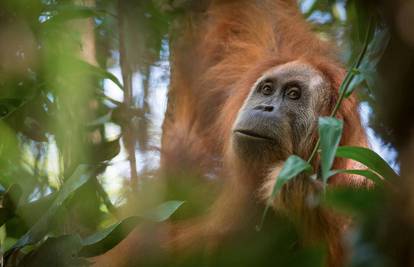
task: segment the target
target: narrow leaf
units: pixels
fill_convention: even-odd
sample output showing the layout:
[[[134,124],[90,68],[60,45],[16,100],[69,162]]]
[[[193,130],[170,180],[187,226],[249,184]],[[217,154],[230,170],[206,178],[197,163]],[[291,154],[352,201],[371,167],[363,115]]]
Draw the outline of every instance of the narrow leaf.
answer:
[[[98,77],[104,79],[108,79],[115,83],[119,88],[123,90],[123,86],[121,82],[119,81],[117,77],[108,71],[100,67],[95,66],[89,63],[82,60],[79,60],[79,63],[84,66]]]
[[[103,230],[89,236],[82,240],[82,248],[80,252],[80,255],[89,257],[101,254],[114,247],[128,235],[136,226],[143,219],[137,216],[133,216],[125,219]]]
[[[273,188],[270,200],[273,200],[277,195],[285,183],[286,184],[290,180],[294,178],[298,175],[303,172],[311,172],[312,168],[310,164],[301,158],[295,155],[291,155],[285,162],[283,166],[276,179],[276,182]],[[262,216],[260,224],[256,228],[257,231],[260,231],[262,227],[268,211],[270,201],[266,206]]]
[[[398,175],[388,164],[385,160],[380,157],[377,153],[367,148],[359,147],[344,146],[337,149],[336,156],[338,157],[351,159],[361,163],[370,169],[374,171],[386,179],[391,179],[397,177]]]
[[[367,83],[368,87],[373,87],[378,79],[376,79],[377,73],[376,69],[379,62],[382,57],[385,50],[389,42],[389,35],[388,30],[376,30],[376,31],[370,43],[369,44],[365,55],[361,62],[360,66],[358,68],[358,74],[352,82],[348,88],[346,92],[346,97],[349,97],[358,86],[364,81]]]
[[[336,151],[340,141],[342,134],[343,126],[343,122],[337,119],[329,117],[320,117],[319,120],[319,134],[320,138],[321,160],[321,173],[324,184],[326,184],[330,175],[330,171],[335,158]]]
[[[312,168],[310,164],[296,155],[291,155],[286,161],[276,180],[276,183],[273,189],[272,194],[272,198],[274,198],[281,189],[285,183],[292,179],[301,173],[305,171],[309,172],[313,169]]]
[[[175,213],[175,211],[185,202],[183,201],[167,201],[157,207],[149,213],[143,216],[145,218],[152,221],[157,222],[161,222],[167,220],[171,215]]]
[[[83,247],[80,255],[87,256],[92,256],[100,254],[112,248],[122,240],[130,233],[139,222],[145,220],[149,220],[155,222],[159,222],[167,220],[184,202],[182,201],[169,201],[162,204],[157,207],[151,212],[143,216],[133,216],[125,219],[109,227],[86,238],[82,242]]]
[[[62,187],[52,205],[39,221],[33,225],[26,234],[21,237],[11,249],[12,250],[23,247],[30,244],[33,244],[39,241],[49,232],[51,223],[59,209],[62,205],[65,200],[75,191],[88,181],[92,176],[94,172],[89,165],[80,165],[75,171],[72,176],[68,179]]]
[[[333,188],[327,192],[324,198],[322,198],[323,204],[336,209],[355,216],[362,216],[362,218],[367,218],[367,214],[376,211],[380,207],[383,202],[382,198],[384,195],[382,191],[377,188],[373,189],[363,188],[358,188],[358,189],[346,187],[340,187],[336,188]]]
[[[8,116],[18,109],[20,107],[27,101],[26,99],[8,98],[4,98],[0,99],[0,119],[2,119]]]
[[[7,191],[3,196],[2,200],[2,204],[0,210],[0,226],[10,219],[16,216],[16,209],[22,195],[22,188],[18,185],[13,183]]]

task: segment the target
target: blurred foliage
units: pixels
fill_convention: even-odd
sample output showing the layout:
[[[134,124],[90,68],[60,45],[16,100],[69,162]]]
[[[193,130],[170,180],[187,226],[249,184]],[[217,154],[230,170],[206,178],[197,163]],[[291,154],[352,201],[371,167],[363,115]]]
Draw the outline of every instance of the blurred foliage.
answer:
[[[181,205],[180,200],[195,199],[178,210],[177,217],[196,212],[212,200],[201,196],[210,195],[215,185],[176,183],[171,187],[151,178],[156,174],[159,139],[153,137],[157,110],[151,110],[150,102],[163,83],[168,84],[169,32],[178,16],[188,8],[201,8],[197,1],[184,0],[122,1],[100,0],[90,1],[48,0],[1,0],[0,5],[0,242],[3,259],[10,266],[81,266],[87,263],[82,257],[97,255],[116,245],[137,224],[143,221],[162,221],[168,219]],[[303,12],[322,38],[333,38],[339,45],[352,77],[346,88],[347,96],[356,88],[361,99],[371,102],[375,101],[376,68],[387,42],[386,28],[375,10],[368,11],[357,0],[302,0],[301,4]],[[323,246],[296,250],[297,233],[285,218],[276,218],[279,227],[263,226],[270,231],[249,233],[243,238],[249,246],[233,244],[213,257],[196,255],[180,266],[232,266],[264,266],[275,262],[282,266],[321,266],[325,256]],[[371,190],[357,190],[341,189],[330,191],[324,197],[324,203],[351,213],[357,218],[350,242],[354,250],[351,266],[386,266],[386,254],[382,253],[379,231],[382,205],[385,194],[383,185]],[[322,175],[324,182],[334,173],[346,170],[330,170],[335,156],[350,158],[364,163],[371,170],[356,173],[376,181],[380,178],[392,179],[396,174],[377,154],[358,148],[337,148],[342,129],[341,123],[333,119],[324,118],[321,122]],[[306,162],[298,158],[292,158],[285,170],[284,183],[309,167]],[[365,44],[366,48],[358,66],[354,65]],[[115,167],[125,171],[115,175],[107,169]],[[115,178],[122,189],[113,191]],[[275,195],[283,184],[278,184]],[[165,262],[157,264],[167,266]]]

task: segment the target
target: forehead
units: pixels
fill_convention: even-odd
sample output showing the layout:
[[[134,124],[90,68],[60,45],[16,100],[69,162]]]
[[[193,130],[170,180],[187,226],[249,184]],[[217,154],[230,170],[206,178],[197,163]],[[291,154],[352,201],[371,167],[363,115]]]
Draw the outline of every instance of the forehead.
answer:
[[[262,78],[263,79],[270,77],[274,78],[281,82],[289,80],[294,80],[301,81],[307,83],[311,87],[318,86],[324,84],[324,79],[322,73],[309,64],[302,62],[298,61],[294,61],[282,65],[276,66],[270,69],[263,73]]]

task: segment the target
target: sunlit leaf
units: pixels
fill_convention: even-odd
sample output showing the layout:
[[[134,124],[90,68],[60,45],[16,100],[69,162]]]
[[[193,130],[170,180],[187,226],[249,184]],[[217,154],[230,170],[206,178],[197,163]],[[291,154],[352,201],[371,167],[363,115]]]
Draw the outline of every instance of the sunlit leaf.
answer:
[[[342,134],[343,126],[343,122],[337,119],[328,117],[320,117],[319,120],[319,129],[321,157],[321,173],[324,184],[326,184],[330,175],[330,170],[334,161],[335,157],[336,150],[339,144]]]
[[[383,159],[375,152],[370,149],[362,147],[343,146],[338,148],[336,154],[337,157],[346,158],[354,160],[359,162],[377,173],[386,179],[390,179],[394,178],[399,175],[389,166],[387,162]]]

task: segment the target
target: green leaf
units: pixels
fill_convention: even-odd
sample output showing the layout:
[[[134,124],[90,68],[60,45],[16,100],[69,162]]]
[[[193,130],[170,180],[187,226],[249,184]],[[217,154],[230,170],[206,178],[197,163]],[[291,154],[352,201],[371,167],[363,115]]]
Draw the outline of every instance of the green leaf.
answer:
[[[104,79],[108,79],[115,83],[119,88],[123,90],[123,86],[121,82],[119,81],[117,77],[108,71],[104,69],[93,65],[85,61],[81,60],[79,60],[79,65],[80,63],[81,67],[84,67],[93,73],[98,77]]]
[[[356,189],[347,187],[339,187],[328,190],[324,198],[322,198],[324,204],[352,215],[359,215],[363,218],[367,218],[367,214],[374,212],[377,209],[381,207],[382,203],[381,199],[384,195],[384,192],[383,192],[377,188],[373,189],[361,188]]]
[[[169,201],[160,205],[153,210],[149,213],[143,216],[145,218],[152,221],[157,222],[161,222],[167,220],[171,215],[175,213],[175,211],[185,202],[183,201]]]
[[[27,101],[26,99],[8,98],[4,98],[0,99],[0,119],[2,119],[8,116],[18,109],[20,107]]]
[[[381,185],[379,184],[383,184],[383,179],[377,174],[376,173],[369,170],[333,170],[330,172],[330,176],[332,176],[338,174],[346,174],[357,175],[365,177],[372,181],[376,184]]]
[[[346,97],[349,97],[353,92],[357,88],[365,81],[370,90],[376,86],[376,82],[378,81],[377,66],[382,57],[385,50],[389,42],[389,34],[387,30],[378,30],[369,44],[366,52],[363,58],[359,67],[358,66],[358,71],[350,84],[347,89],[346,93]]]
[[[80,255],[89,257],[101,254],[114,247],[128,235],[136,226],[143,219],[137,216],[133,216],[125,219],[103,230],[89,236],[82,241],[82,248],[80,252]]]
[[[94,145],[91,146],[91,150],[95,152],[95,156],[92,158],[88,158],[82,163],[98,163],[110,160],[112,159],[119,154],[121,149],[120,145],[119,138],[116,139],[112,141],[107,141]]]
[[[341,138],[342,134],[343,126],[343,122],[337,119],[329,117],[320,117],[319,120],[319,134],[320,138],[321,160],[321,171],[322,179],[325,186],[330,176],[330,171],[335,158],[335,154]]]
[[[101,254],[110,249],[120,242],[122,240],[131,232],[138,223],[144,220],[149,220],[155,222],[159,222],[167,220],[184,202],[182,201],[169,201],[162,204],[157,207],[151,212],[143,216],[133,216],[125,219],[109,227],[86,238],[82,242],[83,248],[80,254],[88,257]]]
[[[19,266],[31,267],[42,266],[91,266],[87,259],[76,257],[81,248],[81,238],[77,235],[65,235],[57,237],[49,237],[46,241],[29,253],[23,257],[19,263]]]
[[[276,182],[272,190],[271,198],[270,200],[274,199],[277,195],[285,183],[286,184],[290,180],[294,178],[298,175],[303,172],[312,172],[312,166],[306,161],[299,157],[295,155],[291,155],[285,162],[283,166],[276,179]],[[260,224],[256,228],[259,232],[262,227],[269,208],[269,204],[267,204],[265,209],[262,215],[262,218]]]
[[[9,189],[4,193],[0,210],[0,226],[7,222],[10,219],[16,216],[16,209],[22,195],[22,189],[19,185],[15,184],[12,184]]]
[[[83,185],[93,176],[94,172],[89,165],[80,165],[62,187],[52,205],[39,221],[30,228],[28,232],[19,239],[16,243],[10,250],[14,250],[23,247],[27,245],[33,244],[39,241],[48,233],[50,229],[50,225],[54,219],[55,215],[59,210],[65,200],[74,192]]]
[[[301,173],[305,171],[310,172],[312,169],[311,165],[307,162],[299,157],[295,155],[291,155],[286,161],[277,178],[276,179],[276,183],[273,189],[272,194],[272,198],[274,198],[281,189],[285,183],[292,179]]]
[[[366,37],[367,37],[371,40],[373,33],[374,29],[369,27],[369,21],[373,18],[369,13],[368,15],[366,8],[362,7],[361,1],[354,0],[348,1],[347,6],[347,19],[350,31],[349,32],[353,47],[357,47],[363,43]],[[366,35],[368,32],[368,36]]]
[[[50,194],[35,201],[34,201],[27,203],[23,203],[19,205],[16,211],[16,214],[24,221],[26,226],[29,227],[33,226],[47,211],[51,206],[54,200],[57,196],[59,192],[54,192]]]
[[[385,160],[380,157],[377,153],[367,148],[347,146],[342,146],[344,147],[339,147],[336,153],[336,156],[342,158],[346,158],[354,160],[361,163],[367,167],[380,175],[386,179],[391,179],[397,177],[398,175],[388,164]]]

